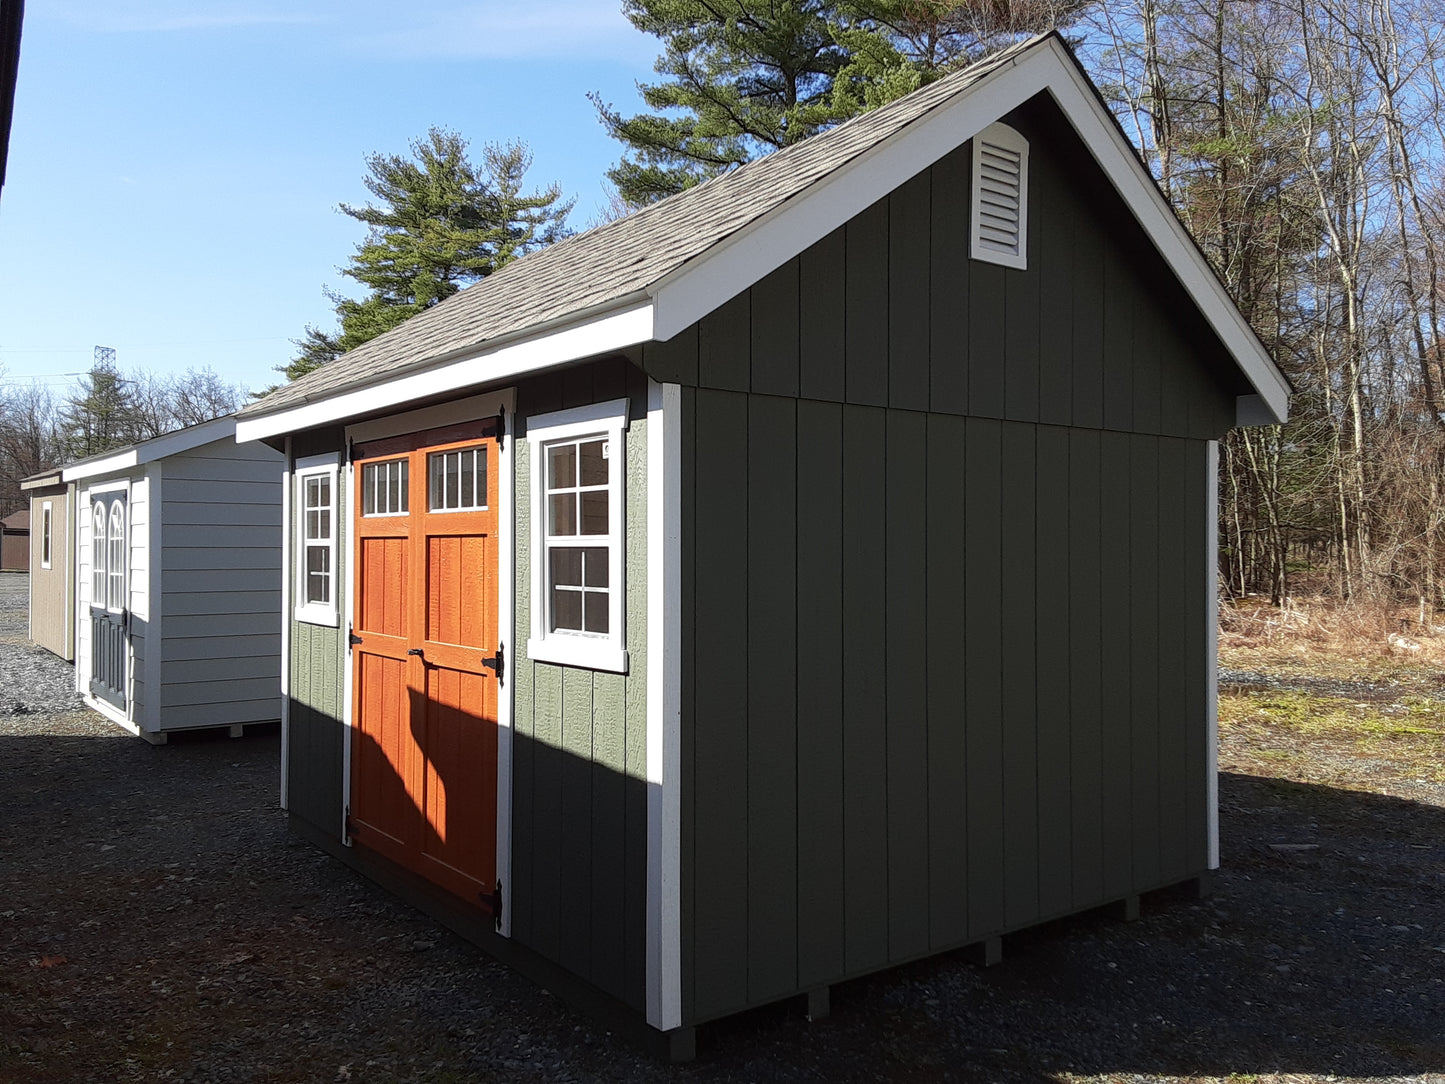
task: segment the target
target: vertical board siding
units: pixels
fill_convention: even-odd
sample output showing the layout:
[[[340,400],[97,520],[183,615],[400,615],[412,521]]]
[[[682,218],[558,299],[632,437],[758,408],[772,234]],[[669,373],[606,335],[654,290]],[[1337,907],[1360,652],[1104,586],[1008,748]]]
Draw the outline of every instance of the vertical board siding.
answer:
[[[349,656],[343,621],[336,627],[300,622],[289,613],[282,618],[289,621],[288,762],[287,811],[337,839],[344,835],[343,806],[347,706],[344,702],[345,674]],[[335,582],[340,590],[350,573],[349,493],[342,474],[336,489],[336,517]],[[300,517],[292,516],[292,531],[301,532]],[[175,625],[173,620],[166,625],[168,633]]]
[[[887,902],[889,959],[904,960],[924,954],[929,946],[929,833],[918,829],[929,820],[927,599],[928,540],[927,529],[927,415],[921,412],[889,411],[886,421],[884,502],[885,554],[883,573],[886,611],[881,661],[886,671]]]
[[[750,629],[747,620],[748,575],[746,546],[739,543],[747,534],[747,397],[738,394],[708,391],[697,396],[695,471],[696,504],[692,538],[695,546],[693,752],[693,935],[698,943],[692,979],[696,1012],[705,1018],[748,1002],[747,900],[747,717],[749,678],[745,660]]]
[[[746,669],[746,717],[747,869],[746,884],[748,999],[754,1003],[785,995],[797,987],[798,926],[797,877],[797,707],[795,582],[797,566],[796,487],[796,400],[753,395],[748,401],[745,460],[746,476],[746,609],[748,634],[737,646],[736,660]]]
[[[698,376],[684,396],[684,1019],[695,1022],[1173,882],[1203,869],[1207,842],[1202,693],[1201,507],[1201,438],[1228,428],[1236,389],[1220,379],[1221,349],[1173,311],[1180,295],[1102,186],[1076,183],[1085,151],[1064,146],[1037,116],[1018,116],[1032,142],[1029,269],[1021,273],[966,258],[969,148],[961,148],[800,255],[688,334],[643,355],[644,367]]]
[[[885,412],[880,409],[850,406],[843,411],[842,624],[842,713],[844,801],[843,820],[845,892],[845,965],[849,972],[873,969],[888,962],[887,716],[886,671],[886,517],[882,514],[886,480],[884,457],[879,454],[885,435]]]
[[[518,390],[518,412],[524,418],[571,404],[571,396],[632,399],[622,468],[626,509],[626,641],[629,654],[629,673],[619,674],[535,662],[525,654],[531,619],[531,568],[533,529],[529,516],[531,465],[536,450],[521,432],[515,442],[516,601],[509,670],[514,706],[511,917],[513,938],[637,1010],[645,1004],[647,795],[646,791],[647,429],[644,376],[627,362],[612,359],[557,377],[524,381]]]
[[[806,767],[797,775],[798,919],[798,981],[804,988],[824,984],[845,973],[843,948],[845,921],[843,740],[838,721],[843,713],[842,626],[843,472],[843,409],[839,404],[802,401],[797,404],[796,499],[797,540],[796,613],[801,626],[796,648],[797,763]]]

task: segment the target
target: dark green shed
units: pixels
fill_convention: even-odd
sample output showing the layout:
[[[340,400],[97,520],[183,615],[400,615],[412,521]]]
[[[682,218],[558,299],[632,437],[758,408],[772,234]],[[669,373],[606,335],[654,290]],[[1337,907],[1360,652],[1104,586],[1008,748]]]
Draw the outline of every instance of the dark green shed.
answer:
[[[1215,442],[1232,426],[1283,420],[1288,387],[1180,225],[1061,39],[1049,34],[820,136],[527,258],[242,412],[239,437],[283,444],[290,460],[283,793],[293,827],[544,981],[689,1049],[696,1024],[800,993],[821,1009],[831,983],[1068,914],[1202,876],[1217,864],[1214,741]]]

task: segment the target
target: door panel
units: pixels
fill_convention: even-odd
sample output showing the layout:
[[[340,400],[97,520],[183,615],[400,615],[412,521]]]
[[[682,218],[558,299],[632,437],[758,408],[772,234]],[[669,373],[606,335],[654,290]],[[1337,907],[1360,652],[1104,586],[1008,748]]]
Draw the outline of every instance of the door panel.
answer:
[[[496,493],[495,421],[489,419],[466,430],[414,435],[356,449],[355,581],[354,710],[351,817],[353,838],[471,903],[490,906],[496,875],[497,676],[481,660],[497,653],[497,512],[486,496]]]
[[[93,498],[91,514],[92,591],[91,604],[91,672],[89,686],[92,695],[123,710],[127,708],[128,612],[126,596],[128,585],[128,504],[126,490],[100,494]]]

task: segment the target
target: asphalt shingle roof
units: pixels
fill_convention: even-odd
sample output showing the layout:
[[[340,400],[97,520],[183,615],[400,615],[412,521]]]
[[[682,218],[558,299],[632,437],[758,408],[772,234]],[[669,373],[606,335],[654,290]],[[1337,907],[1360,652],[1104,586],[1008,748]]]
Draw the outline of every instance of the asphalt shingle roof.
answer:
[[[580,314],[638,297],[665,277],[995,71],[1051,35],[1042,35],[1015,45],[880,108],[622,218],[574,236],[521,259],[328,364],[246,407],[238,416],[247,417],[321,399],[475,349]]]

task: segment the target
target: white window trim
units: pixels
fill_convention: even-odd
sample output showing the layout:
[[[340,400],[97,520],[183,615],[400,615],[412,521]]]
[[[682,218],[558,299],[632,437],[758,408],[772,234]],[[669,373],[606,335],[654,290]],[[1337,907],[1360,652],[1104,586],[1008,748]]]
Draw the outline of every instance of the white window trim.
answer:
[[[295,542],[296,553],[294,590],[296,601],[294,616],[297,621],[330,627],[339,627],[338,597],[341,587],[338,574],[337,555],[337,539],[339,528],[337,520],[338,498],[338,462],[335,455],[323,455],[298,460],[293,474],[292,491],[298,514],[294,518],[297,535]],[[329,603],[306,602],[306,577],[307,571],[305,531],[305,486],[308,478],[325,477],[330,481],[331,532],[328,542],[332,583]]]
[[[40,543],[41,565],[42,569],[51,569],[53,562],[53,501],[46,500],[41,503],[41,536]]]
[[[1021,270],[1027,269],[1029,182],[1029,143],[1020,133],[1003,123],[993,123],[973,137],[969,234],[970,255],[973,259]],[[989,244],[983,237],[981,229],[981,212],[983,155],[979,152],[985,142],[1019,154],[1018,252],[1013,253]]]
[[[531,488],[531,633],[527,647],[529,657],[535,661],[621,673],[627,673],[625,556],[626,538],[625,505],[626,449],[623,435],[628,426],[628,400],[624,398],[531,417],[527,422],[527,437],[531,452],[530,484]],[[545,453],[547,444],[596,435],[610,441],[609,500],[609,612],[608,635],[602,636],[547,630],[546,521]]]

